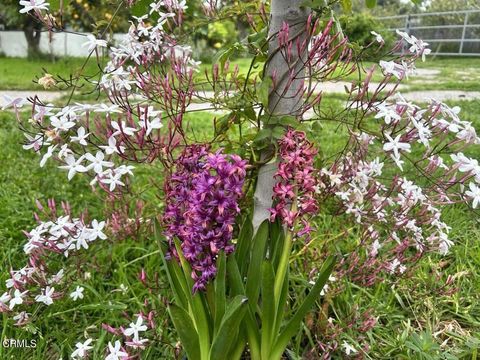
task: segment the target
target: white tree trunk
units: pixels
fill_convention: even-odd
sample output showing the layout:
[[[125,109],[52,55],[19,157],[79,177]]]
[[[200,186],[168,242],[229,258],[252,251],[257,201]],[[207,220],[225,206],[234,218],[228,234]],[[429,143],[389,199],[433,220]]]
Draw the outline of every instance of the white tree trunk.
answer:
[[[275,88],[271,87],[269,95],[268,113],[272,115],[288,115],[299,116],[299,111],[303,103],[302,99],[305,73],[303,62],[307,51],[299,54],[297,48],[297,40],[301,43],[307,38],[306,24],[310,9],[301,8],[302,0],[271,0],[271,19],[268,37],[269,41],[269,61],[267,65],[267,75],[276,79]],[[254,197],[254,211],[252,220],[255,232],[263,221],[268,218],[270,214],[269,210],[272,206],[273,187],[275,183],[274,175],[278,165],[278,161],[262,165],[259,170]],[[285,48],[279,49],[278,33],[285,22],[289,25],[289,38],[294,40],[291,50],[291,57],[288,61],[285,57]],[[272,157],[272,148],[261,153],[261,161]]]

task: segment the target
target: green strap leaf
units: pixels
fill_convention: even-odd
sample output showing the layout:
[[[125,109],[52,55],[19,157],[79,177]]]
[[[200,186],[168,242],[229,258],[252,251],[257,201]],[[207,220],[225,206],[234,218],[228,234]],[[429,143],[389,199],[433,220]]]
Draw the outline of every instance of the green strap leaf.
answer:
[[[366,2],[366,6],[369,8],[374,8],[376,6],[377,2],[377,0],[365,0]]]
[[[274,287],[275,275],[271,261],[265,260],[262,267],[262,286],[261,293],[262,307],[261,305],[262,313],[261,317],[262,319],[261,340],[262,358],[267,359],[270,353],[273,337],[273,333],[275,326],[275,318],[277,305],[275,304]]]
[[[253,227],[252,222],[250,216],[246,216],[241,228],[238,238],[236,247],[234,255],[237,261],[237,264],[240,264],[240,274],[245,275],[246,270],[248,263],[248,256],[251,249],[253,232]]]
[[[255,318],[254,313],[250,308],[245,317],[246,331],[247,338],[252,356],[253,359],[260,359],[260,334]],[[231,286],[232,295],[245,294],[245,290],[243,285],[242,278],[239,271],[237,263],[234,256],[230,256],[227,261],[227,271],[229,279],[229,283]]]
[[[159,249],[161,254],[161,258],[174,296],[175,302],[179,305],[185,308],[187,307],[187,296],[186,291],[189,291],[183,275],[179,266],[175,259],[168,261],[165,256],[166,250],[166,245],[163,239],[164,239],[161,232],[161,227],[157,219],[155,219],[154,224],[154,234],[155,238],[158,243]]]
[[[275,324],[275,328],[274,329],[273,334],[277,335],[282,324],[283,319],[286,307],[287,307],[287,299],[289,284],[289,269],[287,268],[283,286],[280,295],[278,302],[277,309]]]
[[[225,313],[226,301],[226,288],[225,284],[226,272],[226,257],[225,252],[221,251],[219,255],[217,260],[218,268],[216,276],[214,283],[215,289],[215,306],[214,329],[214,333],[216,334],[220,326],[223,317]]]
[[[208,351],[210,344],[210,320],[207,315],[208,314],[205,303],[202,297],[202,294],[198,292],[192,295],[191,292],[193,288],[193,282],[191,275],[192,270],[189,264],[183,254],[179,239],[174,239],[176,249],[183,272],[186,283],[190,292],[187,298],[188,303],[190,307],[193,320],[199,334],[200,349],[202,357],[199,359],[205,359],[208,355]]]
[[[241,275],[238,266],[237,262],[234,256],[230,256],[227,261],[227,271],[229,282],[231,289],[230,296],[241,295],[245,295],[245,290],[243,284]]]
[[[230,303],[227,308],[218,332],[214,338],[210,352],[210,360],[224,360],[230,349],[234,343],[233,339],[237,338],[240,326],[247,309],[247,298],[241,295],[237,295]]]
[[[201,359],[199,341],[199,337],[192,320],[189,315],[184,309],[172,304],[169,306],[168,310],[176,330],[180,338],[183,347],[189,359]]]
[[[283,224],[277,219],[275,222],[270,224],[270,247],[269,247],[271,255],[272,263],[274,267],[274,270],[278,268],[279,263],[280,259],[282,253],[285,240],[285,233],[283,228]]]
[[[301,324],[308,311],[310,311],[327,281],[333,269],[335,261],[335,257],[331,256],[326,259],[320,271],[320,273],[317,280],[309,293],[295,314],[289,321],[285,327],[281,332],[273,348],[270,359],[280,359],[291,338],[298,333]]]
[[[246,290],[246,294],[250,304],[253,313],[255,312],[255,308],[257,303],[260,290],[260,280],[261,268],[264,257],[266,245],[269,233],[269,223],[266,219],[260,226],[254,238],[250,262],[247,275]]]

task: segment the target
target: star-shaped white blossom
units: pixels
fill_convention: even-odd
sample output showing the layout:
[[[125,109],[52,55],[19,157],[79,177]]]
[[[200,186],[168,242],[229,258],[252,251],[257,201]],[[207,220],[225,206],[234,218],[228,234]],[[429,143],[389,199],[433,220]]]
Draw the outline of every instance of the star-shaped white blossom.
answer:
[[[117,146],[117,141],[116,139],[113,135],[109,137],[108,142],[108,146],[102,145],[99,147],[104,150],[107,155],[112,155],[110,154],[116,153],[120,154],[124,152],[125,151],[125,147],[120,145],[121,146]]]
[[[92,341],[91,337],[84,342],[83,343],[79,342],[76,343],[76,349],[72,352],[71,357],[75,359],[81,358],[85,358],[87,355],[89,350],[93,348],[90,344]]]
[[[40,167],[43,167],[48,159],[53,155],[53,151],[56,149],[57,145],[53,146],[49,146],[47,149],[47,151],[42,158],[40,162]]]
[[[96,155],[94,156],[90,153],[86,153],[85,155],[85,159],[91,163],[85,167],[88,170],[93,169],[95,173],[100,174],[104,172],[103,167],[113,167],[115,163],[107,161],[104,161],[105,155],[102,151],[97,151]]]
[[[114,171],[111,170],[113,169],[109,169],[101,175],[103,176],[100,180],[101,183],[109,185],[109,189],[110,191],[114,191],[117,186],[125,186],[125,185],[121,180],[121,178],[122,174]]]
[[[18,3],[24,7],[18,12],[23,13],[27,13],[32,10],[48,10],[49,4],[44,0],[23,0]]]
[[[1,109],[4,110],[9,108],[12,107],[15,109],[23,107],[23,105],[27,103],[27,99],[19,97],[15,98],[11,97],[7,95],[3,95],[3,104]]]
[[[378,33],[374,31],[369,32],[374,36],[375,36],[375,39],[378,43],[383,44],[385,42],[382,36]]]
[[[137,320],[134,324],[132,321],[129,325],[129,328],[125,329],[124,331],[124,335],[128,336],[132,336],[133,334],[133,339],[136,341],[140,340],[139,339],[139,332],[142,332],[147,330],[147,326],[143,324],[143,318],[140,316],[138,316]]]
[[[91,227],[88,232],[89,240],[92,241],[96,240],[98,238],[104,240],[108,237],[103,232],[103,230],[105,226],[105,221],[100,221],[100,222],[95,219],[91,221]]]
[[[83,295],[84,288],[80,286],[77,286],[75,290],[69,295],[74,301],[77,301],[79,299],[83,299],[84,297],[84,293]]]
[[[44,289],[42,294],[35,297],[35,301],[37,302],[41,302],[48,306],[49,304],[50,306],[53,302],[52,296],[54,292],[54,287],[46,286],[46,288]]]
[[[85,158],[82,156],[76,160],[74,156],[72,155],[67,155],[65,159],[66,165],[61,166],[58,168],[60,168],[68,170],[68,177],[67,175],[68,180],[71,180],[76,173],[79,172],[85,172],[88,170],[82,165],[81,164]]]
[[[407,143],[401,142],[400,141],[401,136],[400,134],[395,137],[395,139],[393,139],[390,135],[386,134],[385,135],[386,137],[389,141],[384,144],[383,149],[384,151],[388,152],[392,151],[395,157],[398,158],[400,157],[400,151],[410,152],[411,148],[411,145]]]
[[[140,126],[142,126],[142,128],[146,129],[146,136],[149,136],[150,134],[153,130],[162,128],[163,124],[161,122],[160,118],[157,117],[152,120],[151,121],[147,119],[143,121],[139,121]]]
[[[71,121],[71,120],[68,116],[64,115],[59,117],[55,116],[50,117],[51,124],[54,128],[54,129],[62,131],[67,131],[71,128],[75,126],[75,122]]]
[[[80,144],[84,146],[87,146],[87,144],[86,140],[90,134],[88,133],[86,133],[86,131],[84,127],[79,127],[77,130],[77,135],[75,136],[71,136],[70,138],[72,142],[77,142]]]
[[[480,187],[475,184],[476,183],[471,182],[469,185],[469,189],[471,190],[466,191],[466,195],[473,200],[472,205],[472,206],[475,210],[480,203]]]
[[[344,349],[345,354],[348,355],[357,353],[357,350],[355,348],[345,341],[344,341],[342,345],[342,346]]]
[[[118,122],[112,122],[111,124],[112,128],[116,130],[112,136],[115,136],[122,133],[129,136],[133,136],[137,129],[130,127],[127,126],[126,122],[116,123]]]
[[[82,44],[83,47],[87,47],[88,52],[92,52],[94,50],[98,47],[107,47],[107,43],[108,44],[106,40],[99,39],[97,38],[92,34],[88,34],[87,37],[87,41]]]
[[[121,351],[121,343],[117,340],[113,346],[110,341],[108,344],[109,352],[109,353],[105,359],[106,360],[119,360],[128,357],[127,353],[123,351]]]
[[[15,289],[14,294],[14,295],[10,300],[9,305],[9,309],[11,310],[17,305],[19,305],[23,303],[23,297],[28,291],[21,292],[17,289]]]
[[[396,111],[395,107],[384,105],[386,104],[380,104],[377,108],[377,114],[375,115],[375,119],[383,118],[386,124],[388,125],[393,122],[395,122],[401,120],[401,116]]]

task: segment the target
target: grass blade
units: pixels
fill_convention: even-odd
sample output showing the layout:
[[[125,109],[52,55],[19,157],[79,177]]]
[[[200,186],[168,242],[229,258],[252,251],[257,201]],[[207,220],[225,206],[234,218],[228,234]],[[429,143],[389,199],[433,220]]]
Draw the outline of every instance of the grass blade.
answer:
[[[302,304],[281,332],[274,346],[270,359],[274,360],[276,359],[280,359],[291,338],[297,333],[304,318],[308,311],[310,311],[327,281],[333,269],[335,261],[335,258],[332,256],[327,258],[320,270],[320,275],[309,293],[304,300]]]

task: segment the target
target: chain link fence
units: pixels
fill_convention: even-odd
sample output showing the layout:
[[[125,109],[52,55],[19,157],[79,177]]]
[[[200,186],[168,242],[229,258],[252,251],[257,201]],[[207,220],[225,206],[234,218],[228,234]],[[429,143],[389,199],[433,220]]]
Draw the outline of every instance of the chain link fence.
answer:
[[[432,50],[432,54],[452,56],[480,56],[480,10],[466,10],[462,11],[438,12],[391,16],[377,18],[391,31],[398,29],[416,37],[430,44]]]

